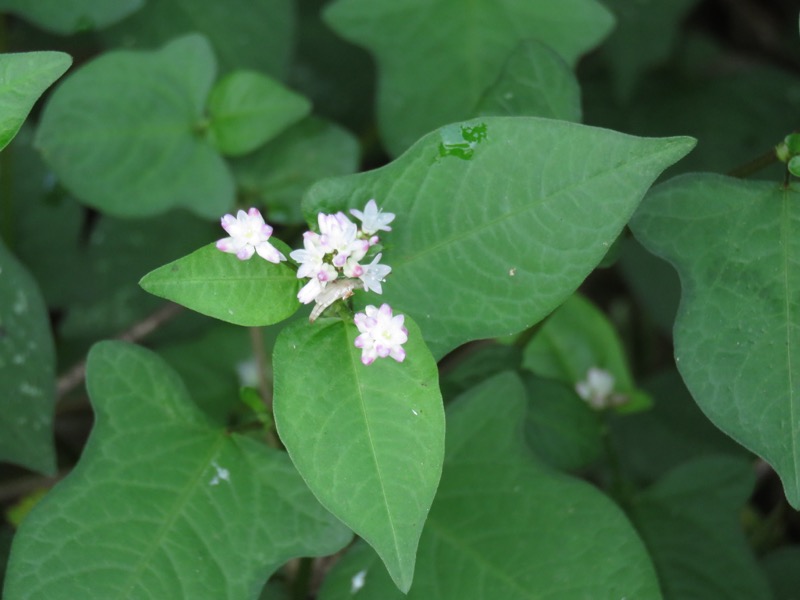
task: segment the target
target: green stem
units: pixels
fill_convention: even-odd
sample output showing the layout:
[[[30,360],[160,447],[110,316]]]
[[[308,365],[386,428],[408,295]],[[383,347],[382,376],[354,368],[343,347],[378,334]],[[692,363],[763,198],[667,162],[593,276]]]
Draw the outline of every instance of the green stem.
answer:
[[[291,586],[291,598],[294,600],[308,600],[313,571],[313,559],[308,557],[304,557],[299,560],[299,565]]]
[[[601,422],[602,431],[601,436],[604,449],[611,472],[611,481],[609,487],[609,493],[623,509],[627,509],[632,503],[632,487],[623,474],[618,453],[613,442],[605,415],[599,415]]]
[[[727,175],[738,178],[746,178],[767,167],[778,161],[778,159],[774,148],[773,148],[756,158],[729,171]]]
[[[274,424],[274,419],[272,402],[273,398],[272,393],[272,389],[266,375],[266,364],[267,360],[266,353],[264,349],[264,341],[262,329],[259,327],[250,327],[251,346],[256,362],[260,395],[270,415],[271,419]],[[266,428],[267,443],[274,448],[280,448],[281,446],[273,427]]]

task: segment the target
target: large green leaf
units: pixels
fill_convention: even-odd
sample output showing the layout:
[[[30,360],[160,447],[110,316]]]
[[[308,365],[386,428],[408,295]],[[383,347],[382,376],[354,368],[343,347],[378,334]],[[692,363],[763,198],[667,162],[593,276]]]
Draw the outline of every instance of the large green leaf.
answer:
[[[349,541],[350,533],[317,503],[284,454],[213,424],[192,404],[180,379],[163,361],[147,350],[119,342],[103,342],[92,348],[87,365],[87,383],[96,415],[96,424],[79,465],[24,520],[14,541],[4,596],[7,600],[69,598],[108,600],[135,598],[158,600],[173,598],[255,599],[269,574],[291,557],[331,553]]]
[[[221,252],[212,243],[191,254],[159,268],[146,275],[140,282],[141,287],[150,293],[176,302],[203,314],[234,324],[249,326],[262,326],[279,322],[291,316],[300,306],[296,296],[299,286],[295,271],[285,263],[274,264],[257,257],[247,261],[242,261],[232,255]],[[289,249],[281,244],[280,249],[287,253]]]
[[[141,8],[145,0],[115,0],[111,3],[107,0],[0,0],[0,11],[9,11],[30,21],[42,28],[55,33],[67,35],[86,30],[100,29],[120,20]]]
[[[796,545],[782,547],[762,558],[762,566],[769,581],[773,592],[774,600],[793,600],[797,598],[797,593],[800,588],[800,570],[796,569],[800,561],[800,546]]]
[[[766,182],[749,182],[708,174],[680,176],[653,190],[630,224],[637,238],[652,252],[669,260],[679,272],[683,294],[674,330],[675,356],[679,370],[698,405],[718,427],[769,462],[781,477],[789,503],[800,508],[800,418],[800,320],[800,242],[795,234],[800,220],[798,190]]]
[[[72,62],[70,55],[59,52],[32,52],[28,53],[8,54],[0,54],[0,150],[6,147],[19,130],[35,102],[47,88],[67,70]]]
[[[619,508],[589,484],[555,473],[534,459],[523,443],[521,432],[525,408],[525,394],[520,380],[507,372],[484,382],[448,407],[447,451],[441,484],[420,542],[417,573],[408,600],[525,600],[544,598],[555,600],[640,598],[650,600],[660,599],[656,577],[643,544]],[[392,600],[404,598],[393,587],[387,575],[366,550],[357,547],[338,564],[325,582],[320,600],[341,600],[352,597],[354,587],[364,584],[355,597],[361,600]]]
[[[447,123],[472,117],[477,100],[494,81],[511,52],[525,39],[538,39],[555,49],[571,66],[579,56],[597,44],[612,29],[613,17],[601,4],[593,0],[567,0],[556,3],[546,0],[477,0],[466,5],[458,0],[338,0],[326,11],[326,18],[341,35],[369,49],[374,55],[379,67],[378,119],[385,144],[394,155],[399,154],[424,134]]]
[[[488,117],[445,127],[425,137],[401,157],[381,169],[347,177],[323,180],[308,191],[305,207],[310,221],[317,211],[329,212],[355,206],[361,208],[372,197],[382,209],[398,214],[390,232],[382,236],[385,246],[383,262],[394,268],[383,289],[388,302],[417,320],[435,357],[469,340],[515,333],[536,323],[563,302],[599,263],[636,208],[650,184],[662,170],[686,154],[695,143],[689,138],[645,139],[565,122],[523,117]]]
[[[233,161],[232,168],[241,194],[246,200],[245,205],[257,205],[265,208],[270,223],[297,224],[303,221],[300,202],[307,189],[318,180],[330,176],[350,174],[357,170],[359,159],[359,145],[355,137],[343,128],[315,117],[310,117],[288,129],[263,147],[249,155]]]
[[[113,28],[103,32],[103,36],[111,46],[150,48],[165,44],[177,35],[200,32],[207,36],[219,58],[222,72],[227,72],[236,69],[252,69],[283,79],[290,59],[294,34],[294,9],[292,0],[165,0],[149,0],[143,9]]]
[[[766,578],[761,572],[741,528],[739,514],[754,486],[754,472],[746,461],[728,458],[714,457],[694,461],[674,470],[636,499],[632,511],[632,516],[652,556],[661,582],[665,600],[771,600]]]
[[[387,357],[365,367],[360,361],[360,352],[353,343],[358,331],[354,325],[337,319],[319,319],[313,326],[303,322],[287,327],[278,338],[273,356],[275,420],[278,432],[299,472],[322,504],[373,546],[385,563],[397,587],[406,592],[412,582],[418,540],[439,482],[444,451],[444,416],[436,366],[415,324],[406,318],[409,339],[406,345],[407,358],[400,364]]]
[[[245,154],[254,150],[303,117],[310,111],[310,104],[306,99],[266,76],[254,71],[237,70],[217,82],[212,89],[208,101],[208,111],[211,122],[210,127],[211,138],[216,147],[224,154],[233,156]]]
[[[554,51],[544,44],[531,40],[524,42],[510,55],[499,77],[480,99],[475,113],[484,116],[535,116],[580,122],[581,118],[580,88],[577,79],[567,63]]]
[[[55,354],[48,314],[35,281],[0,242],[0,406],[2,410],[0,421],[0,460],[13,462],[33,470],[51,474],[56,469],[52,427],[55,398]]]
[[[234,187],[232,176],[224,162],[200,131],[206,99],[216,72],[215,60],[208,42],[202,36],[192,35],[177,40],[154,52],[117,51],[105,54],[77,70],[58,87],[45,108],[35,143],[63,183],[80,200],[107,213],[119,216],[150,216],[180,205],[202,216],[218,218],[233,203]]]

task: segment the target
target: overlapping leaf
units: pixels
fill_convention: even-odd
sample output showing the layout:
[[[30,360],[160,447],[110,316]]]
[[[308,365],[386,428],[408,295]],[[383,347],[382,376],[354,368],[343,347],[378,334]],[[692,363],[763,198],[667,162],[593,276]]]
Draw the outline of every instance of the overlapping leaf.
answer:
[[[662,584],[665,600],[706,600],[721,598],[736,600],[768,600],[772,598],[766,579],[760,570],[741,528],[739,514],[754,486],[754,473],[746,461],[715,457],[694,461],[674,470],[636,499],[632,512],[633,518],[652,556]]]
[[[300,306],[296,296],[299,285],[295,271],[284,263],[274,264],[264,260],[257,256],[248,261],[241,261],[232,255],[223,253],[210,244],[178,260],[163,266],[148,274],[141,280],[140,285],[150,293],[179,303],[198,312],[238,325],[261,326],[279,322],[291,316]],[[279,247],[286,254],[289,250],[284,246]]]
[[[595,46],[611,29],[614,18],[601,4],[592,0],[570,0],[554,3],[547,0],[478,0],[466,5],[457,0],[337,0],[326,12],[327,19],[342,36],[370,49],[379,66],[378,118],[384,142],[393,155],[399,154],[424,134],[447,123],[472,117],[477,100],[494,81],[511,52],[524,40],[536,39],[549,45],[573,66],[580,55]]]
[[[30,469],[50,474],[55,470],[55,450],[53,442],[52,424],[55,399],[55,353],[47,310],[35,281],[0,242],[0,407],[2,414],[0,421],[0,461],[10,461]]]
[[[80,463],[25,519],[14,541],[4,597],[9,599],[68,598],[111,600],[135,597],[156,600],[175,598],[255,599],[269,574],[292,556],[331,553],[346,543],[351,534],[315,501],[285,455],[213,424],[193,405],[177,375],[151,352],[119,342],[104,342],[92,348],[87,367],[88,387],[98,420]]]
[[[715,175],[701,174],[678,177],[654,190],[630,224],[636,236],[648,249],[670,261],[680,273],[682,297],[674,332],[676,362],[688,388],[707,416],[720,428],[755,453],[765,458],[781,476],[789,503],[800,507],[800,386],[800,241],[796,234],[800,220],[798,191],[793,187],[783,187],[767,182],[747,182]]]
[[[524,388],[516,377],[506,372],[489,380],[467,393],[448,408],[447,452],[441,484],[420,542],[417,573],[408,600],[528,600],[535,597],[553,600],[643,598],[654,600],[660,598],[656,577],[645,548],[623,513],[609,500],[588,484],[555,473],[534,459],[521,440],[525,405]],[[354,596],[362,600],[398,600],[405,597],[394,589],[385,571],[366,548],[354,547],[327,578],[320,600],[343,600]]]
[[[9,11],[22,17],[47,30],[60,34],[67,35],[86,30],[100,29],[118,21],[141,8],[144,4],[144,0],[116,0],[112,2],[105,0],[35,0],[0,0],[0,11]]]
[[[558,306],[599,263],[636,208],[645,191],[662,170],[685,155],[694,145],[690,138],[644,139],[570,123],[533,118],[488,117],[446,127],[423,138],[401,157],[380,169],[348,177],[324,180],[308,191],[305,208],[310,221],[317,211],[329,212],[349,207],[362,207],[372,197],[382,209],[398,214],[390,232],[382,236],[385,246],[383,261],[394,268],[383,289],[389,304],[414,316],[436,357],[467,341],[518,332],[534,324]]]
[[[68,69],[72,61],[69,55],[59,52],[32,52],[28,53],[8,54],[0,55],[0,151],[6,146],[16,134],[36,101],[45,90]]]
[[[223,160],[201,133],[205,102],[216,73],[216,63],[209,44],[202,36],[192,35],[177,40],[154,52],[117,51],[105,54],[76,71],[56,90],[46,107],[37,133],[36,144],[63,183],[82,201],[107,213],[119,216],[150,216],[180,205],[202,216],[218,218],[233,202],[234,192],[233,178]]]
[[[397,587],[406,592],[412,583],[418,540],[439,482],[444,451],[444,418],[436,365],[413,322],[406,318],[409,340],[405,345],[407,356],[403,364],[387,358],[366,366],[360,362],[360,352],[353,343],[358,331],[354,325],[337,319],[320,319],[313,325],[301,322],[286,328],[278,338],[273,356],[275,421],[282,440],[298,470],[321,503],[369,543],[381,557]]]

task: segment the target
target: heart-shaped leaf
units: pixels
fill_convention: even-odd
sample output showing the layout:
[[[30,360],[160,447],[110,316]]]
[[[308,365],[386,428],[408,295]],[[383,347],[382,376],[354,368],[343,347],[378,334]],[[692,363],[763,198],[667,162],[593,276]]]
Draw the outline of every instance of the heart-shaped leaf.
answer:
[[[209,44],[201,35],[191,35],[174,41],[155,52],[114,51],[103,55],[72,73],[53,94],[43,113],[35,143],[63,183],[80,200],[104,212],[118,216],[150,216],[180,205],[202,216],[217,218],[232,204],[234,195],[233,179],[225,163],[202,133],[205,102],[216,72],[216,62]]]
[[[379,170],[318,182],[305,197],[305,209],[310,222],[318,211],[333,212],[350,207],[362,208],[373,197],[382,209],[397,214],[390,233],[380,236],[385,245],[383,262],[394,268],[383,289],[387,302],[417,320],[436,358],[466,341],[515,333],[533,325],[560,305],[599,263],[633,213],[648,187],[662,170],[685,155],[695,144],[690,138],[645,139],[571,123],[526,117],[488,117],[445,127],[423,138],[401,157]]]
[[[148,600],[175,598],[255,599],[269,574],[291,557],[332,553],[344,545],[352,535],[315,501],[285,454],[214,424],[192,404],[180,379],[160,358],[146,350],[120,342],[102,342],[91,349],[87,366],[87,382],[96,417],[95,427],[77,468],[42,500],[23,522],[15,538],[6,583],[4,598],[80,598],[86,600],[113,600],[136,597]]]
[[[245,154],[254,150],[303,117],[310,111],[310,103],[303,97],[292,92],[277,82],[257,72],[240,70],[230,74],[216,83],[212,89],[208,101],[208,109],[211,120],[210,133],[212,141],[222,154],[234,156]]]
[[[465,598],[472,600],[529,600],[536,597],[552,600],[643,598],[660,599],[658,582],[643,543],[621,510],[603,494],[584,482],[555,473],[533,458],[521,439],[525,407],[525,390],[517,377],[507,372],[484,382],[448,406],[447,452],[440,487],[420,542],[417,573],[408,600],[451,600]],[[367,549],[356,546],[334,569],[326,581],[319,600],[343,600],[354,596],[360,600],[399,600],[405,597],[394,589],[386,573]]]
[[[375,57],[379,67],[378,118],[384,142],[394,155],[399,154],[424,134],[447,123],[472,117],[477,101],[494,80],[511,53],[524,40],[535,39],[548,44],[572,66],[579,56],[597,44],[611,29],[614,17],[596,0],[563,0],[555,4],[549,0],[476,0],[467,7],[457,0],[339,0],[331,4],[325,15],[336,31],[346,38],[369,49]]]
[[[0,150],[6,147],[19,130],[36,101],[46,89],[68,69],[72,61],[69,55],[59,52],[32,52],[28,53],[6,54],[0,55]]]
[[[680,176],[652,190],[630,224],[637,238],[652,252],[670,261],[680,273],[682,296],[674,331],[675,354],[678,369],[699,406],[719,428],[770,463],[781,477],[787,497],[792,506],[800,508],[800,418],[800,321],[800,239],[796,234],[800,220],[800,196],[796,187],[783,187],[767,182],[750,182],[709,174]]]
[[[255,256],[250,260],[242,261],[232,255],[221,252],[212,243],[190,254],[149,273],[140,281],[141,287],[151,294],[176,302],[203,314],[234,324],[248,326],[262,326],[279,322],[291,316],[300,306],[296,296],[299,286],[295,271],[285,263],[274,264]],[[271,240],[285,255],[289,248],[275,240]]]
[[[55,353],[50,327],[49,315],[35,281],[0,242],[0,405],[3,415],[0,419],[0,461],[9,461],[49,475],[55,471],[55,449],[53,443],[52,423],[55,398]]]
[[[408,333],[405,362],[398,363],[387,357],[365,367],[353,342],[359,332],[353,324],[334,319],[320,319],[313,325],[301,322],[286,328],[277,340],[273,356],[275,421],[281,438],[297,468],[321,503],[375,548],[398,587],[405,592],[412,583],[418,541],[439,481],[444,451],[444,418],[436,365],[415,324],[406,318]]]

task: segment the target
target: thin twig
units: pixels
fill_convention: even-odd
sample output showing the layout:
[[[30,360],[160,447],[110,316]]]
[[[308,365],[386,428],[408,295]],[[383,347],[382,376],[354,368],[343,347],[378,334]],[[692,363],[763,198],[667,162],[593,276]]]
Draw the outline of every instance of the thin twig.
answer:
[[[182,310],[182,306],[169,302],[144,319],[138,322],[119,335],[114,339],[130,342],[137,342],[145,337],[179,314]],[[62,397],[73,390],[81,384],[85,377],[86,361],[84,360],[74,365],[57,379],[57,395]]]

